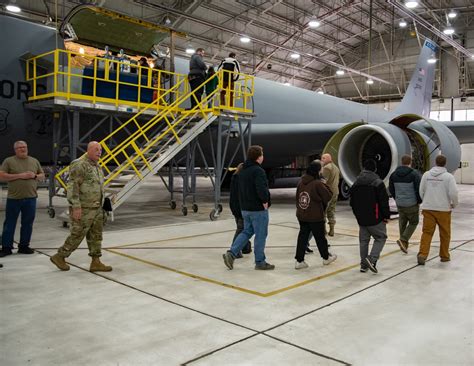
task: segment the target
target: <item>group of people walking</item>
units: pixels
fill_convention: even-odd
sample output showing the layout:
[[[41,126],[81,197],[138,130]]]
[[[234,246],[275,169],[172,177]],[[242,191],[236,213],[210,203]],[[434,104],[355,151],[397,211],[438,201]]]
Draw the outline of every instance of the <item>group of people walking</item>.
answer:
[[[402,252],[407,253],[412,235],[418,225],[420,206],[423,214],[423,227],[417,259],[418,264],[424,265],[428,257],[433,235],[437,226],[440,232],[440,262],[450,261],[451,211],[458,203],[458,193],[455,179],[445,168],[447,161],[445,155],[438,155],[435,160],[436,165],[421,177],[411,166],[411,156],[405,154],[401,159],[401,165],[389,177],[389,191],[396,201],[399,215],[399,238],[397,242]],[[102,152],[101,144],[94,141],[88,144],[87,154],[71,163],[67,192],[70,220],[70,234],[65,242],[50,259],[59,270],[67,271],[70,267],[65,261],[86,237],[91,260],[90,271],[112,271],[111,267],[100,262],[103,225],[106,218],[104,210],[104,176],[98,162]],[[254,246],[255,270],[273,270],[276,266],[267,262],[265,254],[271,199],[266,173],[262,167],[264,155],[262,146],[255,145],[248,148],[246,161],[239,165],[231,181],[230,205],[237,227],[230,249],[222,257],[228,269],[233,269],[235,259],[252,252],[251,237],[255,235]],[[329,251],[327,236],[334,236],[335,224],[335,207],[337,199],[339,172],[330,154],[323,154],[321,161],[311,162],[299,183],[296,192],[296,215],[300,227],[296,244],[295,269],[305,269],[309,265],[304,261],[310,234],[314,237],[324,266],[337,260],[337,255]],[[18,254],[34,254],[30,246],[33,224],[35,217],[38,181],[44,180],[44,173],[38,161],[29,156],[26,141],[17,141],[14,145],[15,155],[4,160],[0,168],[0,180],[8,182],[8,195],[3,228],[0,258],[12,254],[14,233],[18,218],[21,213],[21,227]],[[390,218],[389,199],[384,182],[377,174],[377,163],[369,158],[363,162],[363,168],[350,190],[350,204],[359,226],[360,271],[378,273],[377,264],[387,238],[386,224]],[[369,241],[375,239],[369,252]],[[327,232],[326,221],[330,225]]]

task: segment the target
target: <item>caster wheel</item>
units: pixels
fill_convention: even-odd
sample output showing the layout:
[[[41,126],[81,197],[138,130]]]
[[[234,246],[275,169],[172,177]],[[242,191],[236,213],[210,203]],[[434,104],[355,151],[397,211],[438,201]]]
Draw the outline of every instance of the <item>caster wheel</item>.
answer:
[[[187,216],[188,212],[188,211],[187,207],[182,207],[182,212],[183,216]]]
[[[193,204],[192,207],[193,212],[196,213],[198,212],[198,205],[197,204]]]
[[[48,214],[50,218],[54,218],[55,216],[55,212],[54,208],[48,208]]]
[[[215,221],[217,220],[219,216],[219,212],[215,209],[213,209],[210,214],[209,216],[211,221]]]
[[[175,201],[170,201],[169,204],[171,209],[174,209],[172,210],[176,209],[177,206]]]
[[[223,206],[220,204],[217,205],[218,211],[220,214],[223,210]]]
[[[64,228],[68,228],[68,222],[64,221],[63,220],[62,227]]]

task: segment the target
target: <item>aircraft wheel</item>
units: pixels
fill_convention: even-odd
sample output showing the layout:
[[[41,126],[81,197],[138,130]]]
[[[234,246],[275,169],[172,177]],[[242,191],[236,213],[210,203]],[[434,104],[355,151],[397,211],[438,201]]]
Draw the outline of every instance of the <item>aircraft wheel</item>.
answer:
[[[217,220],[219,216],[219,212],[215,209],[213,209],[210,213],[210,215],[209,216],[211,221],[215,221]]]
[[[48,207],[48,214],[50,218],[54,218],[55,216],[55,212],[54,208],[50,207],[49,209]]]
[[[223,210],[223,206],[220,204],[217,205],[218,211],[220,214]]]
[[[183,216],[187,216],[188,212],[188,211],[187,207],[183,206],[182,208],[182,212]]]
[[[192,209],[194,213],[197,213],[198,211],[198,205],[194,203],[192,206]]]
[[[175,201],[170,201],[169,204],[171,209],[174,209],[172,210],[176,209],[177,206]]]

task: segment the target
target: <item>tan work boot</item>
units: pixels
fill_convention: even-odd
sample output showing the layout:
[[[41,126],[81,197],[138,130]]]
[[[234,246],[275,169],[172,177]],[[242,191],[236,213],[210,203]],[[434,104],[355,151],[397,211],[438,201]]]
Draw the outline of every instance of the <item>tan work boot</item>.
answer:
[[[330,231],[329,229],[328,235],[332,237],[332,235],[333,237],[335,233],[334,232],[334,226],[336,225],[332,224],[329,224]]]
[[[99,257],[92,257],[92,259],[90,267],[90,272],[100,272],[98,271],[107,272],[112,271],[112,267],[104,264],[100,261]]]
[[[63,270],[61,271],[66,271],[70,270],[70,266],[66,263],[65,258],[61,256],[58,253],[51,257],[50,256],[50,261],[56,265],[58,269]]]

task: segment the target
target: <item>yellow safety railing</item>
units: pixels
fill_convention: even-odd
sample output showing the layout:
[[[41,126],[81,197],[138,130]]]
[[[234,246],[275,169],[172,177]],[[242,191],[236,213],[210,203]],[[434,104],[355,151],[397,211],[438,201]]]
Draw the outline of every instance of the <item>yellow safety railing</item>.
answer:
[[[27,100],[32,101],[41,100],[53,97],[62,97],[69,101],[75,100],[116,105],[125,105],[138,108],[147,107],[153,100],[158,100],[158,103],[154,103],[155,109],[162,109],[167,105],[169,100],[175,100],[189,93],[189,86],[185,81],[186,75],[127,63],[95,56],[85,55],[67,50],[57,49],[28,59],[26,66],[26,80],[32,83],[32,94]],[[171,79],[181,88],[173,88],[173,93],[169,93]],[[124,68],[136,68],[136,74],[120,71]],[[167,99],[163,97],[167,94]]]
[[[240,80],[232,85],[226,85],[222,83],[224,70],[220,70],[215,76],[208,79],[193,91],[181,96],[172,103],[166,106],[145,123],[140,124],[139,117],[149,109],[154,109],[158,99],[147,106],[106,137],[100,141],[102,148],[105,153],[99,161],[100,166],[107,172],[104,184],[106,186],[126,170],[133,170],[139,178],[143,179],[142,168],[152,170],[151,162],[158,156],[158,151],[148,157],[144,155],[164,139],[168,139],[165,145],[171,143],[173,139],[180,143],[179,131],[188,115],[199,115],[206,120],[208,113],[220,114],[221,109],[230,109],[243,112],[251,112],[250,103],[254,90],[254,77],[243,74],[238,74]],[[219,86],[204,97],[194,108],[184,111],[180,106],[187,102],[189,98],[194,98],[197,90],[206,87],[216,76],[219,80]],[[57,174],[56,178],[62,186],[67,188],[63,178],[70,167],[66,167]],[[180,90],[187,80],[183,79],[162,95],[165,96],[169,93],[175,93],[173,89]],[[216,101],[218,93],[227,96],[228,105],[219,105]],[[123,141],[116,145],[115,141],[125,131],[132,132]]]

